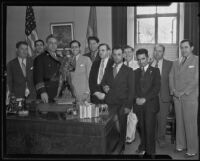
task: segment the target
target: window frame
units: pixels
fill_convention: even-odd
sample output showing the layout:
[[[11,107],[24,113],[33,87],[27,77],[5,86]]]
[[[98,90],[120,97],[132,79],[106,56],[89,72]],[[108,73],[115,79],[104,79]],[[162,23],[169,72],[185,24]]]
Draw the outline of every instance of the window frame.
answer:
[[[177,13],[166,13],[158,14],[160,13],[150,14],[137,15],[136,12],[137,14],[137,7],[135,7],[134,12],[134,36],[135,34],[134,39],[134,44],[137,45],[148,45],[157,44],[158,42],[158,17],[175,17],[177,18],[176,35],[176,43],[163,43],[161,44],[168,45],[177,45],[179,42],[179,31],[178,33],[180,18],[180,5],[181,4],[177,3]],[[155,18],[155,43],[137,43],[137,19],[140,18]],[[159,6],[155,6],[156,8],[156,13],[157,11],[157,7],[161,7]]]

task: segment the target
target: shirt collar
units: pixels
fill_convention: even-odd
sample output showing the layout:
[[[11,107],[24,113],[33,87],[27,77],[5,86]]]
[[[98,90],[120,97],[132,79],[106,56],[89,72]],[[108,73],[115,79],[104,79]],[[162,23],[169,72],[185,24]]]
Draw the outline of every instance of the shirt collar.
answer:
[[[149,66],[149,64],[147,64],[144,68],[145,73],[146,72]]]

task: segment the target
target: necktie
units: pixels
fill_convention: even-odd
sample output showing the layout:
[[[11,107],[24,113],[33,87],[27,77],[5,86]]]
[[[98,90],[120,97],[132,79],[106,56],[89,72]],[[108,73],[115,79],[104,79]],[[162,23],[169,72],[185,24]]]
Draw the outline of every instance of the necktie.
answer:
[[[104,67],[104,59],[102,59],[100,66],[99,79],[99,83],[100,83],[103,77],[104,69],[103,71]]]
[[[25,59],[22,59],[22,60],[21,64],[23,73],[26,78],[26,70]]]
[[[144,67],[142,67],[141,70],[141,76],[144,77],[145,73]]]
[[[185,55],[182,60],[181,65],[185,65],[184,64],[187,58]]]
[[[160,61],[156,60],[156,62],[155,67],[158,68],[158,62]]]
[[[127,65],[129,68],[129,62],[127,60]]]
[[[91,55],[92,61],[93,63],[95,60],[95,53],[91,53],[92,57]]]
[[[114,79],[116,77],[117,73],[117,67],[118,65],[116,63],[113,69],[113,73]]]

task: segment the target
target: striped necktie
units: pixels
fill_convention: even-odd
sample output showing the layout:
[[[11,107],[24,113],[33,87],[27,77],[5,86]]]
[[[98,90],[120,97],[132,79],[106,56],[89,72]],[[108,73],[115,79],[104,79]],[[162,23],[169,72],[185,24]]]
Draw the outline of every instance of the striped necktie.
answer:
[[[185,55],[182,59],[181,65],[185,65],[184,64],[187,58]]]
[[[26,70],[25,59],[22,59],[21,66],[22,66],[22,70],[25,78],[26,76]]]

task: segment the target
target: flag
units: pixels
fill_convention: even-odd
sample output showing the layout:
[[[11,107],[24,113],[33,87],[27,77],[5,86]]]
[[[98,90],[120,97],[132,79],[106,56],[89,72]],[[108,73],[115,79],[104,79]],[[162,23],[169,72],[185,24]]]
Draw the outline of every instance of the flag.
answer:
[[[97,31],[97,18],[96,11],[96,7],[90,7],[90,9],[88,23],[86,37],[85,50],[88,50],[87,38],[90,36],[96,36],[96,37],[98,36]]]
[[[28,53],[30,57],[35,55],[33,53],[35,49],[34,44],[35,41],[39,39],[38,38],[36,28],[36,24],[33,8],[31,6],[27,6],[26,10],[25,25],[26,43],[27,41],[28,45]]]

